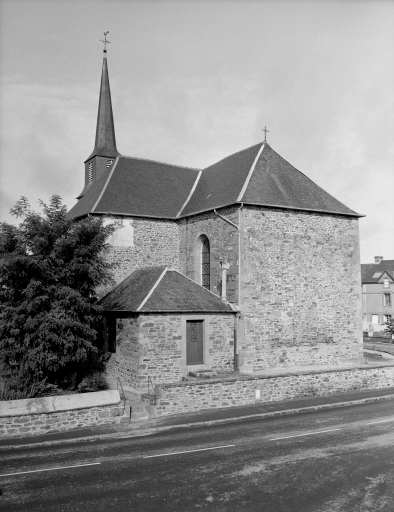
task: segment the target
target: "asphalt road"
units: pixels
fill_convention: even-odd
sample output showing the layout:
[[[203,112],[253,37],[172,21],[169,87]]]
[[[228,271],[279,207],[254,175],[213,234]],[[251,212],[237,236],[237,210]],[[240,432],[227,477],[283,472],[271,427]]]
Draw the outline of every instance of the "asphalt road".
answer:
[[[236,423],[197,429],[188,429],[142,437],[0,451],[0,512],[15,511],[191,511],[198,510],[221,511],[299,512],[394,512],[394,400],[365,405],[286,417]]]

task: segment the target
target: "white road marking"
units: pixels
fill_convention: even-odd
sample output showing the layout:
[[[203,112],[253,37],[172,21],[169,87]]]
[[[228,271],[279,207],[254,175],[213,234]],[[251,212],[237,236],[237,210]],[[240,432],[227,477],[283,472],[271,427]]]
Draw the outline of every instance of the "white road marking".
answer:
[[[367,425],[369,425],[388,422],[394,421],[394,418],[390,418],[390,419],[383,420],[367,423]]]
[[[102,463],[98,462],[93,463],[84,464],[68,466],[63,467],[59,467],[44,469],[35,470],[20,472],[4,474],[0,474],[0,477],[9,476],[19,475],[24,474],[42,472],[47,471],[51,471],[65,469],[81,467],[96,465],[100,465]]]
[[[221,449],[230,447],[234,447],[236,445],[231,445],[219,446],[207,448],[198,449],[194,450],[183,451],[179,452],[175,452],[160,454],[142,457],[145,459],[147,458],[160,457],[172,455],[188,453],[204,451],[217,449]]]
[[[295,435],[282,437],[271,439],[270,440],[270,441],[274,441],[279,440],[292,438],[299,437],[314,435],[329,432],[341,430],[340,428],[335,428],[337,429],[333,429],[315,432],[308,433]]]

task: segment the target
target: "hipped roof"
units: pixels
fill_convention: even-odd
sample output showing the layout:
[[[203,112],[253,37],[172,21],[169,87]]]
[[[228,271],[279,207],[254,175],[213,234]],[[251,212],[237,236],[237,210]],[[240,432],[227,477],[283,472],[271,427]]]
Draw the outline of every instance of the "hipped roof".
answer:
[[[133,158],[119,157],[110,172],[91,185],[85,194],[69,213],[69,217],[73,218],[91,213],[105,213],[175,219],[239,203],[254,205],[275,207],[359,217],[360,215],[347,207],[317,185],[278,154],[266,143],[260,143],[232,155],[201,171],[193,169]]]
[[[104,297],[99,302],[105,312],[155,313],[162,312],[174,312],[185,313],[189,312],[224,313],[236,313],[230,305],[222,301],[219,297],[177,271],[164,266],[157,266],[138,269],[120,283]]]
[[[394,278],[394,260],[382,260],[377,264],[372,263],[370,264],[361,264],[361,278],[362,284],[370,284],[379,282],[379,280],[384,272],[387,272],[390,277]]]

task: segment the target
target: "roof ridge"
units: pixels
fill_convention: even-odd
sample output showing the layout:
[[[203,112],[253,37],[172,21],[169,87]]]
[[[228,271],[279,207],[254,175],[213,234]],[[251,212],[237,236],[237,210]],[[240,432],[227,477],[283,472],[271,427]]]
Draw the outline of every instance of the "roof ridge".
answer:
[[[119,156],[117,156],[111,170],[98,198],[94,204],[91,210],[91,213],[94,213],[94,211],[101,199],[106,189],[113,174],[119,160]]]
[[[247,151],[254,147],[254,146],[258,146],[260,144],[264,144],[268,145],[268,143],[267,143],[261,142],[263,143],[259,143],[253,144],[253,145],[246,148],[241,149],[229,155],[224,157],[210,165],[202,169],[202,171],[205,171],[225,160],[234,156],[245,151]]]
[[[237,202],[240,202],[249,184],[251,178],[253,174],[258,161],[265,147],[266,143],[264,142],[263,141],[262,145],[258,151],[256,156],[249,171],[241,190],[237,199]]]
[[[176,216],[176,218],[178,218],[186,207],[190,200],[193,195],[194,192],[200,179],[202,174],[202,170],[200,170],[191,189],[187,198]]]
[[[124,155],[120,155],[120,158],[124,158],[142,161],[156,163],[173,167],[188,169],[192,170],[201,171],[201,169],[193,167],[175,164],[167,163],[162,161],[144,158]]]
[[[146,303],[153,293],[154,291],[157,287],[168,269],[168,267],[166,266],[160,275],[156,282],[152,287],[148,293],[145,298],[142,302],[139,307],[136,308],[136,311],[140,311],[141,309]]]

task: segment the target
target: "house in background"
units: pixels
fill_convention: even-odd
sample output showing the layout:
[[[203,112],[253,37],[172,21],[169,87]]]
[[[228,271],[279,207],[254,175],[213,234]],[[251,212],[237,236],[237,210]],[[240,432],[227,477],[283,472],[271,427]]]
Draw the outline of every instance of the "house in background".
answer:
[[[389,318],[394,317],[394,260],[384,260],[382,256],[375,256],[375,263],[361,265],[362,285],[363,313],[363,331],[372,335],[375,332],[380,332],[385,330],[385,324]]]
[[[362,334],[358,215],[322,189],[278,154],[264,141],[237,152],[202,170],[120,155],[116,146],[107,63],[104,57],[94,151],[85,162],[85,184],[76,204],[67,215],[75,220],[88,215],[99,216],[118,225],[118,229],[109,242],[111,247],[107,257],[114,263],[117,286],[102,299],[106,320],[105,344],[112,352],[109,368],[137,389],[141,389],[149,376],[155,384],[178,381],[195,367],[203,371],[228,372],[237,369],[242,373],[253,374],[267,370],[322,365],[338,365],[345,361],[357,363],[362,355]]]

